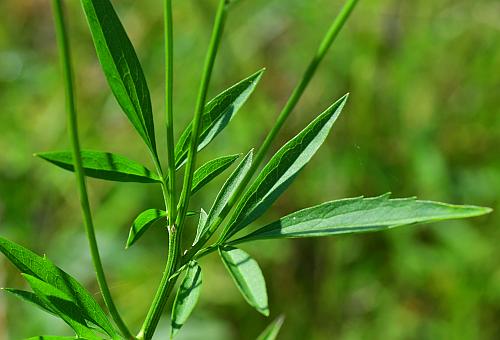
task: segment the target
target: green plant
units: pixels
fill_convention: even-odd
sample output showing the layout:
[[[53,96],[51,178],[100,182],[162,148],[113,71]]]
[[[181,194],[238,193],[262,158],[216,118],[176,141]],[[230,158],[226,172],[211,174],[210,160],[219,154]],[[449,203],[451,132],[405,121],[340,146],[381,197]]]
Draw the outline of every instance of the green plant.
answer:
[[[394,227],[455,218],[464,218],[488,213],[490,209],[470,206],[455,206],[412,199],[391,199],[386,195],[374,198],[355,198],[329,202],[294,213],[244,236],[235,236],[263,214],[292,181],[322,144],[347,101],[347,95],[338,100],[277,152],[252,181],[277,134],[298,102],[320,63],[357,2],[350,0],[335,20],[310,64],[256,155],[250,150],[224,184],[208,213],[200,209],[196,236],[188,223],[190,197],[212,179],[233,164],[239,156],[220,157],[196,169],[196,155],[225,127],[254,90],[262,75],[262,70],[238,83],[207,103],[207,90],[228,11],[235,2],[220,0],[204,69],[193,120],[175,144],[173,136],[172,78],[173,74],[172,56],[173,48],[171,1],[165,0],[166,91],[167,165],[165,173],[158,155],[148,88],[135,52],[109,0],[82,0],[101,65],[117,100],[146,145],[151,155],[155,171],[122,156],[105,152],[81,151],[79,143],[69,51],[60,0],[53,0],[59,42],[65,75],[68,121],[73,151],[40,153],[40,157],[75,173],[79,190],[83,216],[98,282],[114,326],[90,294],[76,281],[49,261],[7,240],[0,238],[0,249],[20,270],[32,288],[34,293],[12,289],[8,291],[58,316],[71,326],[78,337],[89,339],[108,338],[150,339],[177,280],[182,277],[172,308],[172,337],[185,322],[199,297],[202,280],[198,259],[216,250],[245,299],[262,314],[269,315],[264,278],[256,261],[236,246],[242,243],[261,239],[328,236],[337,234],[383,230]],[[166,226],[169,236],[167,265],[158,290],[139,335],[134,338],[113,303],[99,256],[84,176],[126,182],[156,183],[161,187],[165,201],[165,210],[149,209],[139,214],[130,231],[127,246],[132,246],[149,227],[156,224]],[[184,181],[179,196],[175,178],[185,164]],[[181,247],[181,240],[194,236],[193,246],[184,253]],[[270,339],[275,336],[281,320],[259,338]],[[208,244],[215,235],[215,243]]]

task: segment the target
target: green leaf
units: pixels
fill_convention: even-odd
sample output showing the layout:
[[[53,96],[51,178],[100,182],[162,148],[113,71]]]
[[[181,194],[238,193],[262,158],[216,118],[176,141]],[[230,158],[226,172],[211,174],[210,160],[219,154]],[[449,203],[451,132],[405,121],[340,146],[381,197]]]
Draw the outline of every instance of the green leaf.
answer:
[[[81,154],[85,175],[90,177],[113,181],[124,182],[155,183],[161,181],[159,177],[148,169],[140,164],[134,161],[128,159],[123,156],[107,152],[93,151],[86,150],[81,152]],[[34,154],[37,156],[66,170],[74,171],[73,153],[69,151],[63,151],[59,152],[46,152]]]
[[[193,245],[196,244],[204,232],[205,231],[204,228],[207,222],[208,215],[207,214],[204,209],[201,209],[200,215],[197,227],[197,230],[195,238],[193,242]]]
[[[258,336],[256,340],[275,340],[277,337],[285,319],[283,315],[282,315],[275,320]]]
[[[201,291],[202,281],[202,273],[201,268],[196,262],[192,261],[189,264],[184,278],[177,292],[172,309],[171,332],[171,339],[175,336],[180,329],[185,323],[189,317],[197,303]]]
[[[203,165],[195,171],[193,177],[192,194],[198,191],[203,187],[233,164],[240,155],[233,155],[229,156],[226,156],[215,159],[208,162]]]
[[[31,251],[15,243],[0,237],[0,250],[21,272],[37,278],[58,289],[70,297],[75,304],[77,304],[84,314],[85,319],[99,327],[109,335],[113,337],[118,336],[116,332],[102,309],[92,296],[81,284],[68,274],[54,265],[52,262],[45,258],[37,255]]]
[[[484,207],[452,205],[429,201],[421,201],[414,198],[394,199],[389,199],[390,193],[378,197],[370,198],[358,197],[338,200],[324,203],[320,205],[298,211],[280,219],[248,235],[230,243],[238,243],[262,239],[312,237],[328,236],[341,234],[379,231],[401,226],[472,217],[488,213],[492,210]]]
[[[33,337],[25,339],[26,340],[73,340],[77,339],[76,337],[58,336],[37,336]]]
[[[136,242],[151,226],[155,224],[160,223],[167,224],[167,215],[165,211],[157,209],[148,209],[137,216],[137,217],[134,221],[132,226],[130,230],[126,246],[127,249]]]
[[[221,189],[217,196],[203,225],[199,224],[198,229],[199,234],[194,242],[197,242],[202,235],[205,234],[215,220],[221,213],[226,206],[230,198],[245,176],[249,170],[251,166],[253,154],[253,148],[245,157],[227,180]]]
[[[205,107],[202,119],[201,132],[197,151],[201,150],[206,146],[223,130],[246,101],[254,90],[261,78],[264,71],[263,69],[234,85],[218,95],[208,103]],[[185,163],[191,140],[192,121],[181,135],[175,149],[176,167],[178,169]]]
[[[17,297],[34,305],[35,305],[44,311],[54,315],[57,313],[55,311],[51,309],[51,307],[35,294],[31,292],[16,289],[10,288],[1,288],[0,290],[6,291],[7,292]]]
[[[245,252],[239,249],[231,247],[225,247],[223,248],[219,248],[219,253],[225,266],[228,270],[236,285],[247,302],[263,315],[268,316],[269,314],[268,299],[265,281],[261,270],[257,262]]]
[[[138,132],[152,152],[156,155],[156,146],[150,94],[143,71],[132,44],[112,5],[109,0],[81,0],[93,39],[98,58],[113,94],[132,124]]]
[[[70,326],[76,333],[79,337],[83,337],[89,340],[93,339],[98,340],[99,339],[88,326],[85,320],[83,311],[76,305],[68,295],[49,284],[33,276],[26,274],[22,274],[28,282],[35,293],[39,297],[56,312],[58,316]]]
[[[288,187],[302,168],[306,165],[328,136],[330,130],[345,105],[348,95],[345,95],[320,115],[295,137],[284,145],[270,160],[256,179],[246,192],[237,206],[236,211],[225,230],[229,231],[223,237],[228,238],[261,216]]]

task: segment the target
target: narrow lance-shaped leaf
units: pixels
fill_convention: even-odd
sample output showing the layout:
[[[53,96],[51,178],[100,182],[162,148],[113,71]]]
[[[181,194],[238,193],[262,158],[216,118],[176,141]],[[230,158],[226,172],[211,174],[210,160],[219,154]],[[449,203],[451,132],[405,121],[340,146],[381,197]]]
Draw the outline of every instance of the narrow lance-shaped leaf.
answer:
[[[7,292],[17,297],[22,300],[26,301],[36,306],[46,312],[55,315],[56,313],[54,310],[39,297],[35,294],[31,292],[16,289],[10,288],[0,288],[0,290],[6,291]]]
[[[161,182],[160,178],[154,173],[142,165],[134,161],[128,159],[123,156],[107,152],[93,151],[86,150],[81,152],[84,171],[86,176],[96,178],[113,181],[124,182],[131,182],[150,183]],[[62,151],[60,152],[46,152],[34,154],[39,157],[59,167],[69,171],[74,171],[73,153],[69,151]]]
[[[198,191],[203,187],[233,164],[239,157],[239,155],[232,155],[218,158],[210,161],[206,163],[196,170],[193,176],[192,194]]]
[[[284,145],[270,160],[247,191],[237,206],[236,211],[228,225],[227,232],[224,236],[227,239],[262,215],[286,189],[291,183],[300,170],[306,165],[325,140],[328,135],[331,128],[345,105],[348,95],[345,95],[319,116],[295,137]]]
[[[201,209],[200,215],[197,227],[197,229],[194,241],[193,240],[193,245],[197,243],[201,236],[204,232],[204,228],[206,224],[208,216],[204,209]]]
[[[203,223],[203,225],[199,224],[197,237],[195,241],[196,242],[205,234],[215,220],[226,206],[230,198],[249,170],[251,166],[253,154],[253,148],[245,157],[227,180],[224,184],[217,196],[210,210],[208,215]]]
[[[256,340],[275,340],[277,337],[285,319],[283,315],[282,315],[275,320],[258,336]]]
[[[72,300],[68,295],[49,284],[33,276],[26,274],[22,274],[28,282],[35,293],[39,297],[56,312],[58,316],[72,328],[78,336],[90,340],[99,340],[100,338],[96,336],[92,330],[87,324],[83,316],[85,314],[81,310]]]
[[[389,199],[389,193],[378,197],[370,198],[359,197],[337,200],[301,210],[284,217],[248,235],[229,243],[233,244],[262,239],[312,237],[329,236],[339,234],[369,232],[384,230],[401,226],[472,217],[489,213],[492,209],[474,206],[453,205],[429,201],[421,201],[414,198],[396,199]]]
[[[53,286],[70,297],[74,303],[80,307],[85,318],[94,324],[99,327],[109,335],[115,338],[117,334],[104,312],[92,296],[81,284],[68,274],[56,266],[50,261],[15,243],[0,237],[0,250],[21,272],[35,277]]]
[[[239,249],[231,247],[226,247],[222,248],[219,248],[219,253],[225,266],[230,274],[237,287],[247,302],[259,312],[266,316],[270,315],[269,314],[268,299],[265,281],[261,270],[257,262],[245,252]]]
[[[132,44],[110,1],[106,0],[81,0],[82,5],[87,19],[99,60],[114,96],[133,125],[152,152],[156,155],[156,147],[150,94],[143,71]]]
[[[171,339],[177,334],[180,329],[185,323],[196,306],[201,291],[202,281],[202,274],[201,267],[194,261],[189,263],[185,276],[177,292],[172,309],[171,332]]]
[[[264,70],[261,70],[234,85],[217,96],[208,103],[205,107],[202,119],[201,131],[199,139],[198,151],[202,150],[206,146],[223,130],[246,101],[254,90],[261,78]],[[191,139],[192,123],[190,123],[181,135],[175,149],[176,168],[180,167],[185,163]]]
[[[137,216],[137,217],[134,221],[132,226],[130,230],[127,242],[126,247],[127,248],[134,244],[152,225],[159,224],[167,224],[167,215],[165,211],[157,209],[148,209]]]

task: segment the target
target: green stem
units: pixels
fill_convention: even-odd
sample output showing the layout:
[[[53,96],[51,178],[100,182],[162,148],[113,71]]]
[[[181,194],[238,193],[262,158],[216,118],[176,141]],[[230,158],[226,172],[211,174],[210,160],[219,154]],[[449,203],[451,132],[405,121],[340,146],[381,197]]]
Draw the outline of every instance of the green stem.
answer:
[[[97,279],[104,301],[113,319],[120,330],[123,336],[129,339],[135,339],[128,329],[121,317],[113,301],[105,276],[98,248],[88,197],[83,169],[77,122],[77,116],[74,96],[73,79],[73,75],[70,56],[70,50],[63,13],[63,8],[61,0],[52,0],[55,21],[57,41],[61,60],[65,85],[66,107],[68,123],[68,129],[72,147],[74,161],[75,175],[79,192],[80,203],[84,221],[85,228],[89,244],[92,260],[96,274]]]
[[[226,206],[221,213],[210,227],[208,231],[200,241],[192,248],[188,252],[184,257],[182,263],[186,263],[190,261],[201,248],[205,245],[227,216],[240,197],[262,162],[276,136],[299,101],[314,75],[318,67],[346,22],[358,1],[359,0],[348,0],[335,19],[324,37],[318,49],[309,64],[300,81],[294,89],[290,97],[278,117],[274,126],[267,136],[259,149],[249,170],[238,187],[228,201]],[[218,243],[222,242],[228,231],[227,228],[222,233]]]
[[[221,0],[218,7],[210,44],[205,64],[196,105],[194,118],[193,120],[192,139],[188,157],[182,192],[179,201],[179,210],[175,220],[175,224],[169,226],[169,252],[166,266],[160,284],[141,330],[136,338],[148,340],[153,336],[159,321],[161,314],[178,277],[171,278],[172,274],[176,271],[181,254],[181,241],[182,231],[189,204],[194,170],[196,163],[196,157],[198,141],[201,127],[201,119],[206,101],[208,87],[221,38],[226,18],[228,5],[227,0]],[[170,1],[166,0],[165,14],[166,30],[171,30],[171,25],[169,16],[171,16]],[[170,94],[168,88],[171,88],[171,76],[167,75],[167,111],[171,101]],[[171,32],[166,34],[168,44],[171,44]],[[169,173],[170,182],[174,175],[175,175],[175,168],[171,169],[174,173]],[[167,60],[167,73],[169,68],[171,69],[171,60]],[[169,166],[176,164],[169,159]],[[171,53],[171,49],[167,53]]]

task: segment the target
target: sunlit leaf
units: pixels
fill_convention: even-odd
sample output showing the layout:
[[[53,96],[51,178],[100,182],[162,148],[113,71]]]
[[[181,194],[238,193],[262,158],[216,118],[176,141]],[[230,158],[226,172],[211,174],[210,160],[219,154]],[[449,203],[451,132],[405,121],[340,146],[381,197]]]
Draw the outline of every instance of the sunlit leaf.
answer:
[[[197,230],[193,244],[196,244],[204,232],[204,228],[206,224],[208,216],[204,209],[201,209],[200,215],[197,227]]]
[[[129,233],[126,248],[130,247],[133,244],[154,224],[167,224],[167,215],[165,211],[157,209],[148,209],[137,216],[137,217],[134,221]]]
[[[34,336],[36,337],[31,337],[24,340],[75,340],[76,338],[77,337],[57,336]]]
[[[328,135],[331,128],[345,105],[348,95],[345,95],[320,115],[295,137],[284,145],[271,159],[247,191],[237,206],[236,211],[228,225],[227,230],[226,239],[240,230],[262,215],[286,189],[291,183],[299,172],[309,161],[325,140]]]
[[[185,323],[189,317],[197,303],[201,291],[202,281],[202,274],[201,267],[194,261],[189,264],[185,276],[177,292],[172,309],[171,332],[171,338],[173,338]]]
[[[85,319],[98,326],[110,336],[116,337],[117,333],[114,329],[103,310],[88,291],[77,281],[67,273],[55,266],[52,262],[45,258],[37,255],[31,251],[15,243],[0,237],[0,250],[21,272],[37,278],[58,289],[71,298],[71,299],[81,310]]]
[[[206,146],[223,130],[246,101],[254,90],[261,78],[264,70],[261,70],[234,85],[218,95],[208,103],[205,107],[202,119],[201,132],[197,151],[201,150]],[[185,163],[191,139],[192,122],[186,128],[179,139],[175,149],[176,167],[179,168]]]
[[[159,177],[148,169],[140,164],[134,161],[128,159],[123,156],[107,152],[93,151],[86,150],[81,152],[82,161],[84,170],[86,176],[96,178],[113,181],[126,182],[130,182],[153,183],[161,181]],[[73,152],[65,151],[60,152],[46,152],[34,154],[37,156],[66,170],[74,171]]]
[[[156,147],[150,93],[141,66],[131,42],[112,5],[109,0],[81,0],[93,39],[97,55],[114,96],[133,125],[150,149],[156,154]]]
[[[357,233],[379,231],[401,226],[472,217],[489,213],[492,209],[474,206],[451,205],[437,202],[416,200],[415,198],[389,199],[389,193],[381,196],[372,198],[365,198],[361,197],[344,199],[329,202],[316,206],[298,211],[282,218],[254,232],[231,243],[238,243],[262,239],[283,238],[316,237],[350,233]]]
[[[261,270],[257,262],[245,252],[239,249],[231,247],[219,248],[219,253],[225,266],[227,268],[237,287],[247,302],[263,315],[268,316],[269,314],[268,299],[265,281]]]
[[[198,191],[203,187],[233,164],[240,155],[232,155],[218,158],[210,161],[206,163],[196,170],[193,175],[192,194]]]
[[[275,320],[258,336],[256,340],[274,340],[276,339],[283,324],[284,320],[284,316],[282,315]]]

